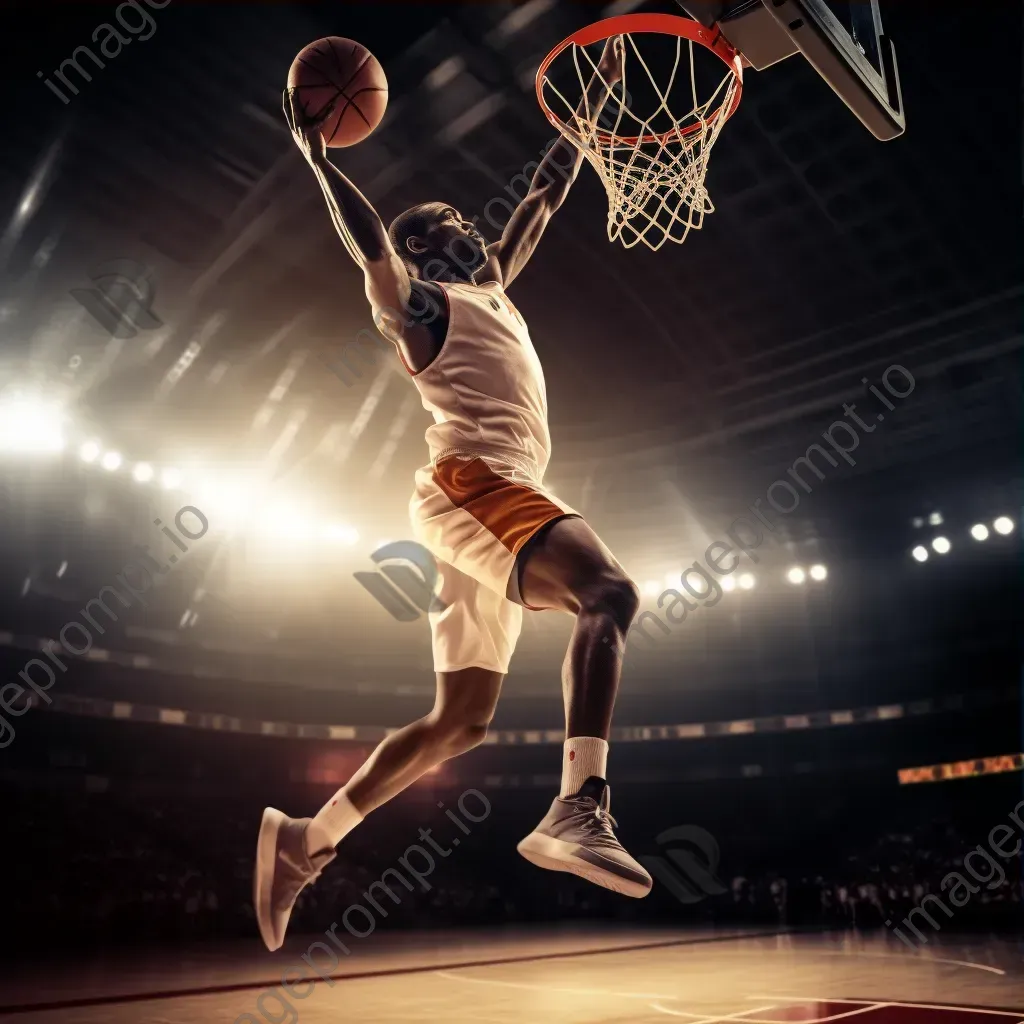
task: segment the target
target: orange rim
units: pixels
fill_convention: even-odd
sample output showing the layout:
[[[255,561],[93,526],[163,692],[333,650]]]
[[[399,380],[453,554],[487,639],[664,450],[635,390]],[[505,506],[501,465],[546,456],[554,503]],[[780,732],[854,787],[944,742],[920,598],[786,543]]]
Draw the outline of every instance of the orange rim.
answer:
[[[538,103],[551,124],[560,130],[571,133],[569,126],[550,109],[543,95],[543,83],[551,63],[569,47],[574,45],[582,47],[607,39],[612,36],[636,33],[650,33],[676,36],[698,43],[719,57],[734,76],[737,87],[727,111],[722,105],[707,117],[705,124],[721,117],[725,121],[735,112],[741,99],[743,83],[743,57],[725,38],[718,24],[709,29],[694,21],[672,15],[652,13],[639,13],[622,15],[602,20],[584,27],[555,46],[545,58],[538,69],[535,84]],[[704,124],[696,124],[685,128],[677,128],[664,133],[625,137],[600,129],[596,130],[600,141],[631,145],[642,143],[664,143],[673,138],[692,134],[702,129]]]

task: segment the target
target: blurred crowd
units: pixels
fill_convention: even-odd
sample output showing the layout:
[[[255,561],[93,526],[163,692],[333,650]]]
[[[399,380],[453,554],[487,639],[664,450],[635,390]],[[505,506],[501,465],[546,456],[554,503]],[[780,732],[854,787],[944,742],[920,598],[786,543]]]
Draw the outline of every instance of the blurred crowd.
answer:
[[[794,925],[827,925],[870,928],[886,925],[895,929],[929,894],[940,898],[954,913],[956,930],[978,928],[1007,929],[1020,928],[1024,887],[1019,856],[1006,859],[990,854],[986,859],[974,857],[969,868],[965,866],[965,856],[978,846],[978,835],[969,837],[949,821],[931,820],[904,832],[886,832],[861,843],[827,874],[802,869],[785,875],[773,872],[759,878],[733,877],[731,885],[731,902],[733,918],[768,920]],[[950,884],[943,888],[942,881],[955,871],[975,890],[961,908],[950,901]],[[940,926],[949,920],[938,910]]]
[[[851,833],[827,851],[810,843],[787,859],[787,869],[765,869],[756,858],[757,836],[749,837],[749,867],[745,870],[742,849],[726,850],[720,875],[724,891],[695,904],[680,905],[657,883],[652,900],[627,901],[575,879],[537,871],[515,855],[520,823],[496,814],[448,858],[437,857],[426,881],[411,892],[394,884],[399,903],[382,900],[387,920],[375,912],[376,928],[421,928],[604,917],[641,922],[715,923],[876,928],[888,920],[896,925],[929,893],[943,894],[940,881],[951,871],[963,871],[964,856],[978,842],[946,821],[920,821],[903,833]],[[63,936],[97,945],[255,935],[250,886],[259,807],[200,800],[129,801],[106,794],[12,794],[7,797],[18,840],[6,848],[8,887],[6,917],[20,935]],[[431,801],[371,819],[348,838],[318,884],[303,894],[295,912],[295,927],[312,932],[327,929],[351,904],[366,903],[364,894],[416,839],[418,827],[431,821],[442,847],[452,829]],[[956,912],[955,929],[1018,927],[1023,892],[1018,857],[993,879]]]

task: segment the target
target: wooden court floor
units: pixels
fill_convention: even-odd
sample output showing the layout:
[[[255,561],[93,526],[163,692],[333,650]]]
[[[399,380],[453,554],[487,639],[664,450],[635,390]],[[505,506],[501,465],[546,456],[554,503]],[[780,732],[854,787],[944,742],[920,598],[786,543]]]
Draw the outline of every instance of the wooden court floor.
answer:
[[[1006,940],[936,936],[928,948],[914,952],[885,934],[863,937],[846,933],[825,935],[553,930],[419,934],[413,938],[380,936],[375,949],[358,950],[333,972],[320,967],[325,977],[301,982],[299,972],[289,973],[291,994],[281,986],[285,969],[304,966],[298,954],[310,947],[298,940],[281,958],[251,945],[164,952],[159,959],[29,968],[0,984],[0,1017],[16,1022],[80,1024],[418,1024],[709,1024],[722,1021],[775,1024],[845,1021],[863,1024],[1024,1024],[1024,948]]]

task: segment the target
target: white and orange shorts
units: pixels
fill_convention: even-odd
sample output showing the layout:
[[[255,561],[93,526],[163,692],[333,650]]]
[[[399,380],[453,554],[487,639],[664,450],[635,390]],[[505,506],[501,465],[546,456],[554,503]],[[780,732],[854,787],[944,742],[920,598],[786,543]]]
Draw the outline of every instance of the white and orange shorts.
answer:
[[[437,561],[441,583],[438,595],[444,610],[430,613],[434,666],[436,672],[451,672],[474,666],[506,674],[522,626],[522,607],[505,597],[518,552],[546,523],[576,512],[520,469],[492,455],[451,454],[417,472],[410,510],[415,539],[430,551]]]

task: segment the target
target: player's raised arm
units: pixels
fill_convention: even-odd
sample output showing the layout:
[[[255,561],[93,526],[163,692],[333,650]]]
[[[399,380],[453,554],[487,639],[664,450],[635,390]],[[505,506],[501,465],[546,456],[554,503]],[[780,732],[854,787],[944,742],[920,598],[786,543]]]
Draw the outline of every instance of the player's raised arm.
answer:
[[[503,287],[510,284],[526,264],[536,247],[551,217],[564,201],[583,161],[582,154],[572,142],[563,136],[550,148],[537,168],[530,189],[510,218],[499,241],[490,246],[488,252],[492,265],[496,261]],[[580,113],[586,112],[591,120],[597,118],[611,94],[610,89],[621,80],[624,43],[621,36],[613,36],[607,40],[597,67],[597,73],[592,77],[580,105]]]
[[[405,265],[394,250],[385,227],[373,206],[350,180],[330,162],[326,154],[326,144],[318,127],[332,114],[333,104],[329,106],[314,120],[305,115],[293,89],[285,89],[283,97],[284,113],[296,144],[311,166],[324,194],[333,223],[349,254],[364,272],[367,296],[374,309],[407,309],[412,285]]]

